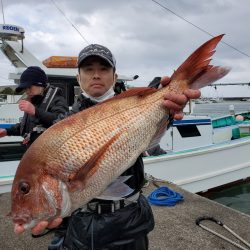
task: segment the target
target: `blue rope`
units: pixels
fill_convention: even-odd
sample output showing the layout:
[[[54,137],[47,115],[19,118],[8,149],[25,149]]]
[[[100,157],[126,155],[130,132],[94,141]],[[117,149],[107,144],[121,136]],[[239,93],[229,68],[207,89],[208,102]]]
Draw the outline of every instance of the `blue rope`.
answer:
[[[151,193],[147,198],[150,203],[154,205],[163,206],[172,206],[176,205],[176,203],[183,200],[183,196],[179,193],[172,190],[167,187],[163,187],[160,187]]]

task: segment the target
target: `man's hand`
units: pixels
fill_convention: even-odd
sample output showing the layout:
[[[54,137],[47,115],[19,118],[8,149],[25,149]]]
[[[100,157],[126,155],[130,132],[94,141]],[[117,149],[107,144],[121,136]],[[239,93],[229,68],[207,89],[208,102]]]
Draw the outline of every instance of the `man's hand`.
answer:
[[[19,108],[20,110],[25,112],[29,114],[30,115],[34,116],[35,114],[35,106],[31,103],[30,102],[25,100],[21,100],[19,103]]]
[[[2,137],[7,136],[7,132],[6,129],[0,129],[0,137]]]
[[[185,90],[183,94],[167,93],[166,95],[165,93],[163,105],[170,110],[170,114],[174,116],[172,117],[177,120],[181,120],[183,117],[183,110],[187,103],[190,99],[197,99],[200,97],[201,93],[199,90],[195,90],[190,89],[186,90]],[[170,78],[166,76],[161,78],[161,85],[165,86],[169,84],[170,80]]]
[[[31,228],[33,229],[31,230],[34,235],[38,235],[42,233],[47,228],[52,229],[50,228],[54,228],[60,225],[62,221],[62,218],[58,217],[59,218],[56,218],[52,221],[50,222],[46,221],[42,221],[38,223],[35,227]],[[17,224],[16,223],[14,227],[14,231],[16,234],[20,234],[24,232],[25,230],[26,229],[22,226]]]

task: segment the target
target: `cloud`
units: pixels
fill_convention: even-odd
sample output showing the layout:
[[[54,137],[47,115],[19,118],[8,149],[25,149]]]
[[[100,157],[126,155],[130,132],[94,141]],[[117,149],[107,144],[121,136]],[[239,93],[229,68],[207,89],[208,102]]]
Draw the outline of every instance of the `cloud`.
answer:
[[[250,64],[249,58],[250,52],[248,25],[250,18],[248,12],[250,5],[249,0],[243,0],[239,2],[232,0],[218,0],[210,1],[188,0],[170,1],[157,0],[165,9],[151,0],[124,1],[120,0],[101,1],[97,0],[87,1],[71,0],[73,1],[57,0],[40,2],[33,0],[18,1],[12,0],[4,1],[5,18],[6,22],[20,26],[25,29],[25,45],[38,59],[43,60],[52,55],[69,55],[76,56],[87,43],[99,43],[111,48],[117,60],[118,73],[130,75],[137,74],[141,76],[133,84],[143,86],[155,76],[169,75],[197,48],[211,37],[206,32],[215,35],[225,33],[223,40],[227,44],[222,43],[218,45],[216,53],[212,62],[216,65],[223,65],[232,67],[231,72],[220,81],[227,82],[245,82],[250,80],[249,68]],[[0,55],[1,60],[0,67],[0,73],[7,77],[7,73],[13,69],[3,55]],[[84,40],[72,26],[72,23],[84,37]],[[245,55],[227,45],[228,44],[247,54]],[[54,1],[64,14],[59,11],[53,3]]]

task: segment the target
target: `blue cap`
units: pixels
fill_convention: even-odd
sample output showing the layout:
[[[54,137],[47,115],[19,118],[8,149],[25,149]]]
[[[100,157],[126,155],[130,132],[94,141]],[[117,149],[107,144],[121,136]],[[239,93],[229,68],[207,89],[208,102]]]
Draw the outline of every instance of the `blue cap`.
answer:
[[[44,71],[40,67],[36,66],[30,66],[24,71],[23,72],[20,78],[20,82],[16,90],[17,93],[33,85],[37,86],[46,87],[47,85],[47,77]]]

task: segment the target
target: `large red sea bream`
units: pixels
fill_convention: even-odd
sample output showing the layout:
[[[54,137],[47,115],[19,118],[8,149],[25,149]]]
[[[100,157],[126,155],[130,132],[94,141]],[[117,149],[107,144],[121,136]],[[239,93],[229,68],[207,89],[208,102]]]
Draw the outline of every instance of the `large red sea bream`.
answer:
[[[210,65],[211,57],[215,53],[215,48],[224,35],[220,35],[211,39],[195,51],[172,75],[169,85],[158,90],[145,87],[131,89],[109,100],[71,116],[59,122],[48,129],[34,142],[24,155],[17,169],[11,192],[12,205],[10,215],[15,223],[28,228],[32,227],[41,220],[49,220],[58,216],[64,217],[77,208],[85,204],[95,197],[100,196],[106,188],[134,163],[140,154],[157,143],[164,132],[169,122],[169,113],[163,105],[163,95],[168,92],[181,93],[188,88],[197,89],[205,86],[219,79],[229,72],[227,68]]]

